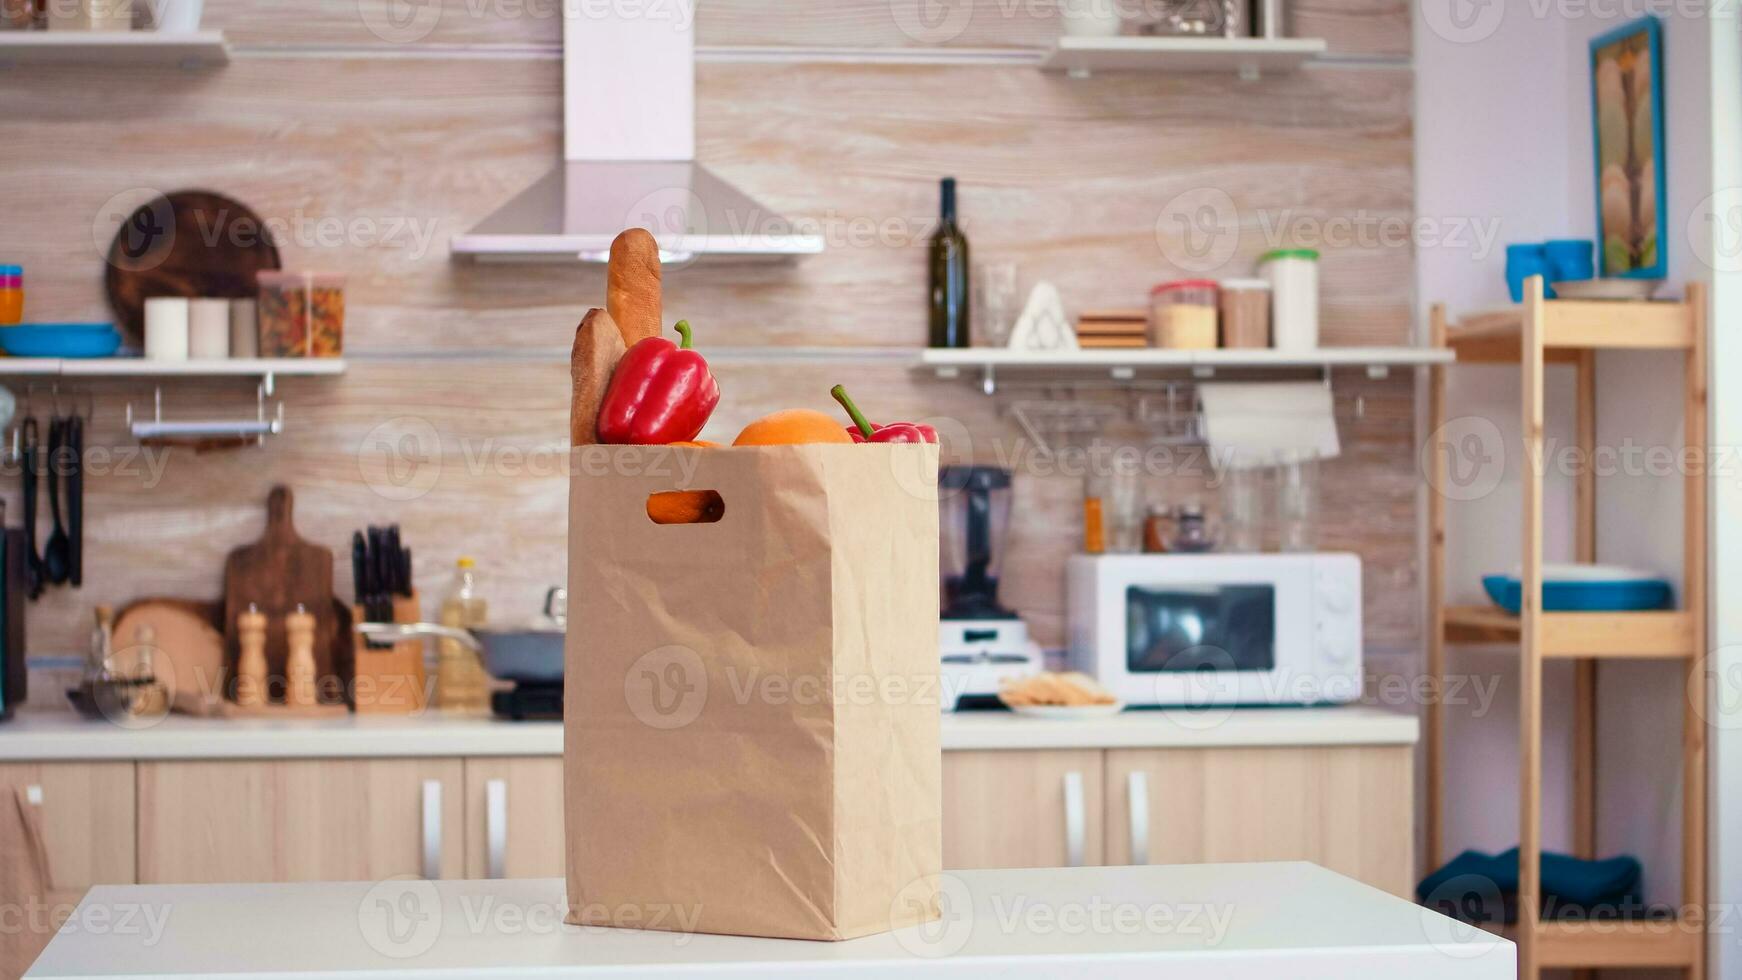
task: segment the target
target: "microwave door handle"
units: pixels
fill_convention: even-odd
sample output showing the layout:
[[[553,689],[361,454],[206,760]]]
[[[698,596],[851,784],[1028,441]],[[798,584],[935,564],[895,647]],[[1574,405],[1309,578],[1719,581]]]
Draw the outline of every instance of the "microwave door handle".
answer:
[[[1149,797],[1146,771],[1132,771],[1128,777],[1128,800],[1130,835],[1130,865],[1149,865]]]
[[[1085,862],[1086,813],[1084,797],[1083,777],[1080,772],[1073,771],[1063,774],[1063,789],[1065,825],[1066,867],[1083,867]]]

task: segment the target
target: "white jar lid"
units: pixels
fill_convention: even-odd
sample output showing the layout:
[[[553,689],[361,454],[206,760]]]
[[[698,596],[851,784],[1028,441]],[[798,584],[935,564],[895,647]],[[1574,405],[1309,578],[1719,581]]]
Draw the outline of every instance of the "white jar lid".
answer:
[[[1234,278],[1220,280],[1220,287],[1225,290],[1259,290],[1268,291],[1273,287],[1268,279],[1247,278]]]

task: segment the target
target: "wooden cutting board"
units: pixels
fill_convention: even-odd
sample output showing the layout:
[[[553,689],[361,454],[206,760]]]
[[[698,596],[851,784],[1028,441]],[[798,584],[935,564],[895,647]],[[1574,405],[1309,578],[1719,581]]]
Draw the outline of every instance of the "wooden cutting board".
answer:
[[[113,630],[113,660],[121,672],[134,675],[139,669],[143,649],[149,636],[153,674],[168,691],[173,709],[192,714],[206,714],[203,706],[221,698],[224,687],[224,636],[213,626],[221,611],[215,603],[171,598],[147,598],[130,603],[116,618]]]
[[[343,702],[345,679],[349,677],[349,644],[337,642],[341,628],[333,590],[334,558],[331,549],[312,544],[298,537],[293,522],[293,495],[289,488],[281,485],[270,491],[266,531],[257,543],[233,550],[226,560],[224,579],[223,622],[226,667],[233,678],[239,656],[238,616],[253,603],[268,617],[266,653],[270,693],[275,701],[282,699],[288,651],[284,619],[300,602],[316,619],[314,655],[317,681],[324,702]]]
[[[280,256],[268,225],[250,209],[234,199],[210,191],[190,190],[159,196],[141,205],[123,220],[110,246],[105,273],[105,288],[120,329],[134,345],[143,345],[143,301],[153,296],[231,298],[250,298],[258,295],[256,273],[281,268]]]

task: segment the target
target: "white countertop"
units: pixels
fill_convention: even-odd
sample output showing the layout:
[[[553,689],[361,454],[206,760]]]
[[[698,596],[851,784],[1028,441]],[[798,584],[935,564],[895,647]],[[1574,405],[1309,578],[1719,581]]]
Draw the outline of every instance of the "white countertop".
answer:
[[[563,747],[562,726],[556,722],[517,722],[428,712],[420,716],[350,716],[328,719],[253,719],[219,720],[172,716],[138,729],[83,719],[70,713],[26,713],[0,724],[0,761],[139,760],[167,759],[561,755]],[[941,746],[946,750],[1150,747],[1187,747],[1415,744],[1420,729],[1414,716],[1358,705],[1337,707],[1127,711],[1114,717],[1086,720],[1033,719],[995,711],[944,715]]]
[[[933,924],[841,943],[811,942],[562,926],[564,885],[560,880],[173,886],[99,886],[91,890],[27,975],[30,980],[131,977],[391,978],[395,980],[707,977],[711,980],[768,980],[781,977],[1040,978],[1087,975],[1105,979],[1342,980],[1352,977],[1408,977],[1412,980],[1509,980],[1516,976],[1514,944],[1315,866],[1299,863],[951,872],[942,877],[944,918]]]

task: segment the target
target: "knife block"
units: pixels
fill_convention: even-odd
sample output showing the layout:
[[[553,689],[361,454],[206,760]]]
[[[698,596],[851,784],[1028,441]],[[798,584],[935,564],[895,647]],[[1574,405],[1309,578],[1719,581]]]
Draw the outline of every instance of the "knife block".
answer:
[[[353,705],[357,714],[417,714],[425,710],[428,702],[428,691],[425,664],[425,639],[421,637],[410,638],[386,648],[372,648],[361,635],[353,634],[354,656]],[[394,597],[392,602],[394,623],[414,623],[422,620],[418,595],[415,589],[410,597]],[[353,606],[353,620],[358,623],[366,622],[362,606]]]

